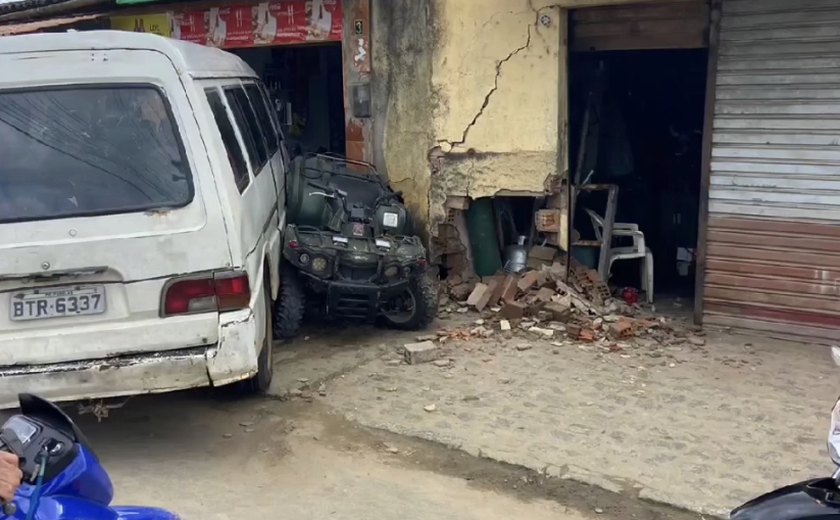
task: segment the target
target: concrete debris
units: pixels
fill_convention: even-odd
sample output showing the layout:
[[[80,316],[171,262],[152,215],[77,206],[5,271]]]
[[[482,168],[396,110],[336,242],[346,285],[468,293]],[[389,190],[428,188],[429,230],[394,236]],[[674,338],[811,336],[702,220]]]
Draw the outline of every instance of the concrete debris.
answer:
[[[466,282],[468,283],[459,283],[455,285],[448,285],[450,296],[457,301],[461,301],[466,300],[473,291],[475,284]]]
[[[436,405],[434,404],[430,404],[425,406],[424,407],[424,411],[428,412],[429,413],[435,412],[437,409]]]
[[[447,332],[439,341],[488,338],[497,330],[506,332],[521,330],[541,339],[550,339],[564,334],[568,339],[596,344],[596,348],[604,352],[620,352],[623,357],[632,347],[641,347],[653,350],[661,347],[676,348],[680,345],[691,345],[695,348],[706,345],[702,330],[655,314],[652,307],[626,297],[626,293],[639,292],[632,288],[616,288],[614,297],[609,287],[596,271],[583,265],[572,259],[569,267],[557,248],[546,245],[532,247],[529,253],[528,268],[519,274],[503,273],[484,277],[479,281],[464,280],[457,276],[446,279],[450,294],[461,306],[456,312],[478,311],[482,316],[472,321],[476,327],[466,331]],[[524,350],[532,346],[522,345],[516,349]],[[470,291],[466,296],[465,285],[469,285]]]
[[[516,350],[521,351],[529,350],[533,347],[532,346],[531,344],[522,343],[515,346]]]
[[[524,302],[510,301],[506,301],[500,312],[501,316],[507,320],[511,320],[520,319],[524,317],[527,306]]]
[[[467,305],[472,307],[479,311],[483,310],[484,308],[489,302],[492,293],[489,286],[483,283],[477,283],[466,301]]]
[[[547,329],[536,327],[532,327],[527,330],[530,332],[546,338],[552,338],[555,331],[552,329]]]
[[[451,361],[448,359],[440,359],[432,362],[435,366],[443,368],[448,367],[451,365]]]
[[[413,365],[430,362],[436,360],[439,354],[437,345],[431,341],[425,341],[423,342],[407,344],[404,346],[405,354],[405,360],[409,365]]]
[[[483,326],[479,326],[470,330],[470,335],[476,337],[481,337],[485,338],[490,337],[493,333],[493,331]]]

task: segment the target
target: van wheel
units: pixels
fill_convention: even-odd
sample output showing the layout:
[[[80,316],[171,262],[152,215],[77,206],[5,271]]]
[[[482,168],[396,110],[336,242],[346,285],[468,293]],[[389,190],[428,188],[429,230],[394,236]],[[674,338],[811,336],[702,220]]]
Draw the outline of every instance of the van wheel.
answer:
[[[269,295],[270,285],[266,285],[263,291],[265,310],[266,308],[265,338],[258,359],[258,363],[257,374],[251,378],[243,382],[243,389],[246,393],[253,394],[263,394],[267,392],[273,377],[273,331],[271,311],[271,300]]]
[[[300,278],[296,271],[287,267],[281,268],[280,293],[274,308],[274,335],[283,339],[290,339],[297,335],[301,326],[304,314],[305,302],[304,288]]]

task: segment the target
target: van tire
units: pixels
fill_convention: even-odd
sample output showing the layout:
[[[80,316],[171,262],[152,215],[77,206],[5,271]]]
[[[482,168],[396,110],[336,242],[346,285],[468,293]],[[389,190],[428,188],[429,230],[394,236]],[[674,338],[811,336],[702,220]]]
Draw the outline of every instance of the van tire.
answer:
[[[257,374],[243,382],[243,391],[248,394],[265,394],[269,389],[273,376],[273,330],[270,293],[270,286],[266,285],[263,290],[263,297],[265,308],[265,337],[258,358]]]
[[[283,339],[290,339],[296,336],[300,329],[302,323],[306,301],[303,284],[297,272],[287,267],[281,267],[279,295],[274,308],[274,336]]]

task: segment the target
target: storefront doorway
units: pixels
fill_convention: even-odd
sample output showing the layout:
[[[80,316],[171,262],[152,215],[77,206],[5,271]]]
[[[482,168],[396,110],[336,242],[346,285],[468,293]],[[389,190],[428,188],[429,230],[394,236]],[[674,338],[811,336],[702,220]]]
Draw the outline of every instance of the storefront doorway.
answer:
[[[309,153],[332,153],[345,155],[345,120],[342,65],[342,51],[340,42],[316,45],[295,45],[260,48],[238,49],[232,51],[243,59],[262,77],[279,112],[286,125],[285,130],[289,152],[294,156]]]
[[[691,315],[695,291],[701,187],[708,60],[704,34],[705,10],[684,2],[671,7],[646,10],[630,7],[573,12],[570,20],[572,35],[569,59],[570,166],[574,186],[617,186],[614,222],[636,225],[652,258],[656,310]],[[606,218],[608,189],[575,189],[572,242],[591,242],[596,238],[599,225],[593,214]],[[611,285],[644,289],[640,275],[645,253],[640,259],[616,261],[609,271]],[[599,249],[573,247],[573,257],[593,267],[599,256]],[[639,243],[629,236],[615,237],[612,247],[632,247]],[[681,28],[677,31],[671,20],[680,19]],[[695,18],[685,15],[688,8]]]

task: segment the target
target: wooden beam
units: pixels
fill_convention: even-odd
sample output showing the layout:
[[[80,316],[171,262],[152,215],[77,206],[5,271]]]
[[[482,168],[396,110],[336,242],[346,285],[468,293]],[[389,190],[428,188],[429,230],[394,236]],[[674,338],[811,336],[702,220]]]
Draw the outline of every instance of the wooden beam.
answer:
[[[708,234],[709,206],[709,195],[711,180],[711,169],[717,74],[721,16],[721,0],[712,0],[710,15],[709,48],[707,71],[703,138],[702,147],[701,180],[698,219],[698,242],[697,246],[694,313],[695,324],[702,325],[705,288],[705,278]]]

